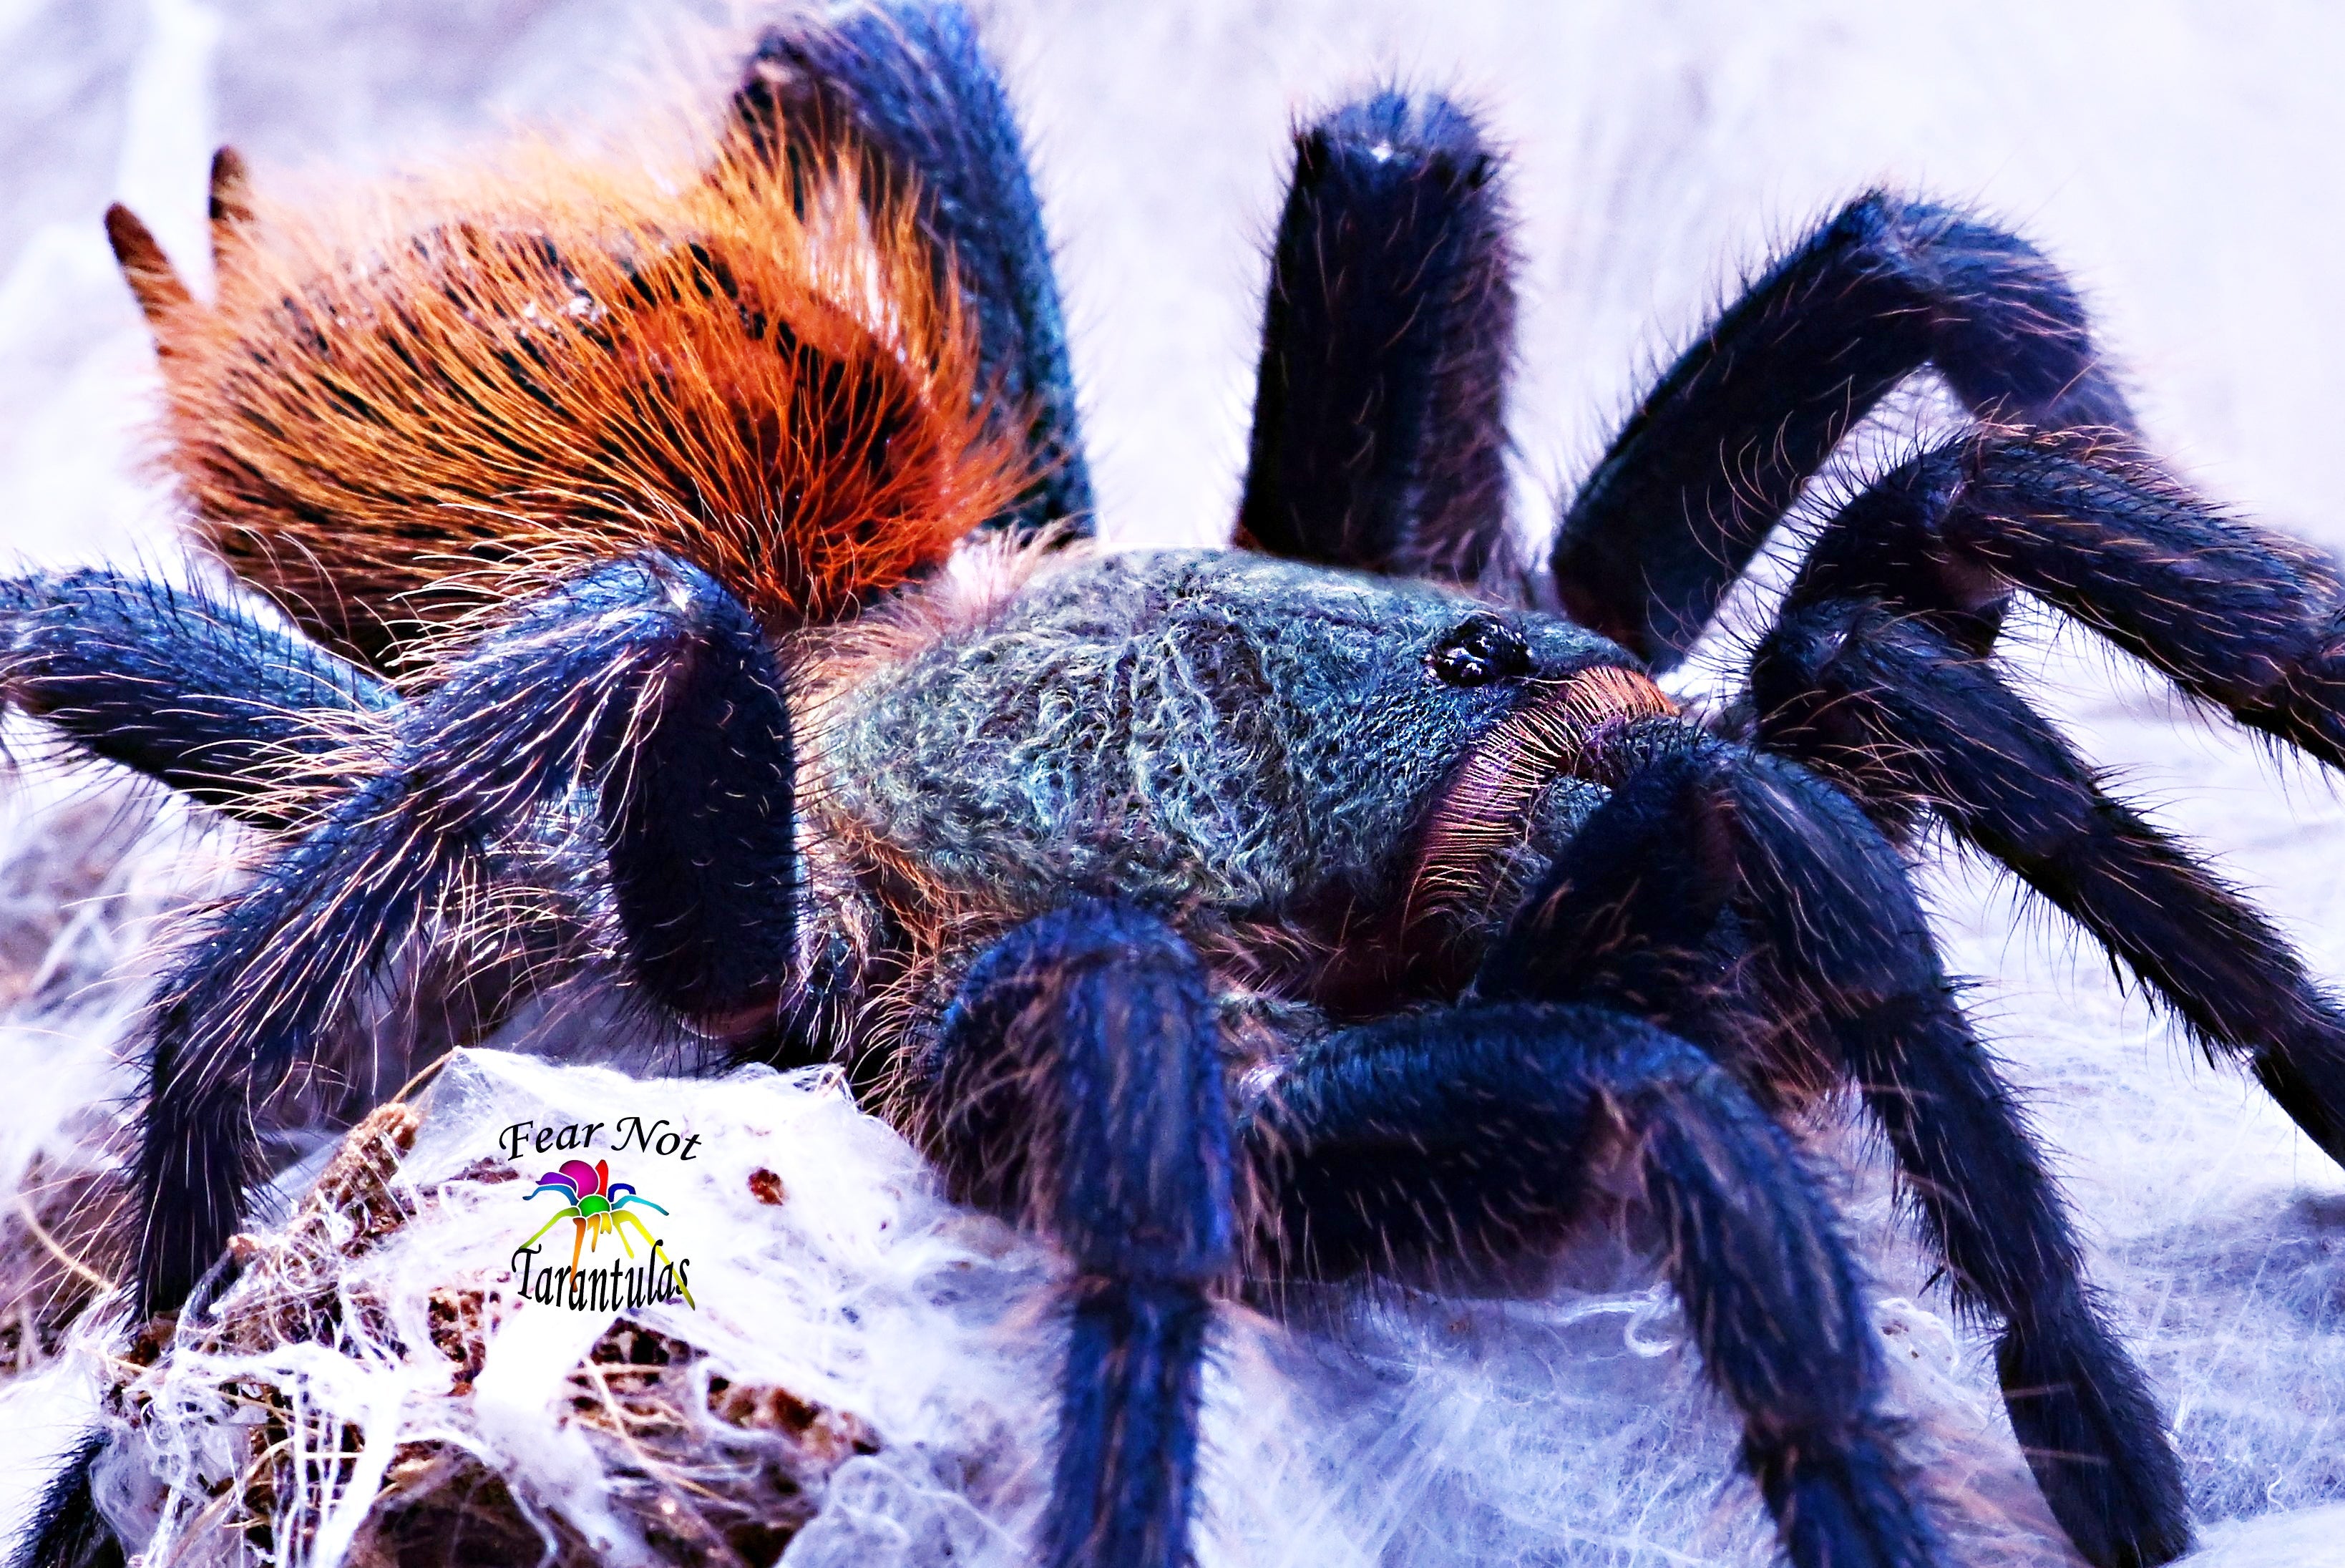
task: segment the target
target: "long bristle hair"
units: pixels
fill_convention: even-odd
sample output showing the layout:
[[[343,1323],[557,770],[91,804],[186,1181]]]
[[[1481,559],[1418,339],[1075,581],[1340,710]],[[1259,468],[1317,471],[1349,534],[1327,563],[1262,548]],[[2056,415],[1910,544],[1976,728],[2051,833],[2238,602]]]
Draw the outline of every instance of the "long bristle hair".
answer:
[[[655,547],[709,570],[773,630],[837,619],[942,560],[959,538],[1000,511],[1025,481],[1017,454],[984,433],[971,324],[934,266],[909,202],[867,200],[850,157],[811,158],[736,135],[677,170],[529,145],[487,173],[407,179],[323,213],[256,203],[230,157],[215,170],[216,304],[192,300],[134,218],[110,214],[109,232],[156,332],[166,389],[166,462],[190,504],[199,542],[325,643],[391,671],[477,613],[600,558]]]

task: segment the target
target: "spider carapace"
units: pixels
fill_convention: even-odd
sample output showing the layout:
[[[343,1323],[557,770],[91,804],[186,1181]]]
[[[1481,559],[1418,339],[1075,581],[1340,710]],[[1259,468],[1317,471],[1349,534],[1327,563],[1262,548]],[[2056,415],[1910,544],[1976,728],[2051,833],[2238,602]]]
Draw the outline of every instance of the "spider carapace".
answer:
[[[2263,917],[2124,803],[1998,676],[1991,657],[2009,596],[2034,594],[2249,726],[2345,765],[2343,596],[2324,559],[2206,506],[2144,455],[2072,290],[2031,246],[1966,213],[1876,192],[1853,201],[1760,276],[1660,379],[1530,562],[1506,523],[1503,414],[1513,310],[1502,172],[1470,117],[1438,97],[1379,91],[1302,128],[1274,251],[1235,549],[1100,555],[1049,254],[1008,104],[959,10],[893,1],[766,35],[716,132],[675,167],[535,147],[486,174],[429,178],[328,213],[259,203],[230,154],[215,165],[216,300],[196,300],[128,213],[108,226],[162,355],[168,457],[199,543],[240,587],[168,587],[100,570],[7,582],[5,695],[82,746],[188,791],[257,830],[256,873],[184,942],[143,1027],[149,1080],[127,1252],[139,1314],[202,1309],[260,1163],[253,1101],[311,1056],[338,1013],[419,946],[521,954],[472,1020],[483,1033],[547,977],[600,964],[636,999],[746,1057],[841,1061],[868,1104],[921,1140],[959,1195],[1048,1235],[1067,1255],[1065,1378],[1039,1558],[1071,1568],[1172,1568],[1190,1555],[1201,1370],[1213,1300],[1311,1280],[1467,1271],[1553,1246],[1589,1193],[1634,1176],[1708,1372],[1744,1424],[1741,1455],[1800,1568],[1943,1563],[1947,1553],[1884,1397],[1861,1273],[1792,1130],[1812,1101],[1845,1083],[1880,1126],[1958,1301],[1989,1325],[2012,1426],[2060,1526],[2102,1568],[2172,1559],[2191,1539],[2177,1461],[2148,1389],[2089,1289],[2059,1193],[1943,972],[1901,858],[1930,820],[2015,871],[2258,1079],[2330,1156],[2345,1156],[2345,1021]],[[1975,414],[1975,428],[1894,468],[1821,526],[1723,718],[1680,715],[1655,685],[1856,420],[1925,367]],[[96,1436],[53,1491],[33,1558],[60,1563],[107,1551],[87,1490]],[[555,890],[517,931],[496,883]]]

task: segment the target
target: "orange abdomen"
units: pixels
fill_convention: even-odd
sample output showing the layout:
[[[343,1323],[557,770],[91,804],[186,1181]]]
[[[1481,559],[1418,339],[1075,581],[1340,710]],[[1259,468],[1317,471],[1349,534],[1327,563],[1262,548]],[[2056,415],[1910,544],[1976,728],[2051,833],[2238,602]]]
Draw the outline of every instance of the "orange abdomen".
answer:
[[[218,305],[190,300],[134,219],[114,220],[117,247],[156,328],[167,392],[168,464],[189,500],[200,542],[323,640],[381,668],[397,665],[418,637],[596,558],[655,547],[708,569],[772,628],[833,618],[940,560],[958,538],[997,512],[1020,484],[1012,454],[983,434],[970,332],[903,206],[867,206],[844,162],[815,178],[737,137],[679,178],[535,148],[489,178],[406,182],[336,214],[249,211],[239,189],[222,204]]]

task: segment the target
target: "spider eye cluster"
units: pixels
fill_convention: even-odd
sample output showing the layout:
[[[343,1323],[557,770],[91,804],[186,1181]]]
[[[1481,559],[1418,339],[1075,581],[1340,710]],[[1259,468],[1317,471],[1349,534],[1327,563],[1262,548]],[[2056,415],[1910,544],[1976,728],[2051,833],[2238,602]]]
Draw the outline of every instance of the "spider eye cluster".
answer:
[[[1427,653],[1426,662],[1432,674],[1445,684],[1460,687],[1473,687],[1527,676],[1534,666],[1529,647],[1520,634],[1495,616],[1477,614],[1450,631]]]

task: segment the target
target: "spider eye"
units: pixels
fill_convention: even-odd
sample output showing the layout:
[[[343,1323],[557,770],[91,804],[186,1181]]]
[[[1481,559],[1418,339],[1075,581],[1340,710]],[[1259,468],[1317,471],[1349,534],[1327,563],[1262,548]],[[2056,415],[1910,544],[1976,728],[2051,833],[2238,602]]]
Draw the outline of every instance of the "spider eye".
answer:
[[[1493,616],[1477,615],[1465,621],[1444,636],[1426,655],[1426,666],[1438,679],[1454,687],[1473,687],[1528,674],[1534,665],[1528,645],[1518,633]]]

